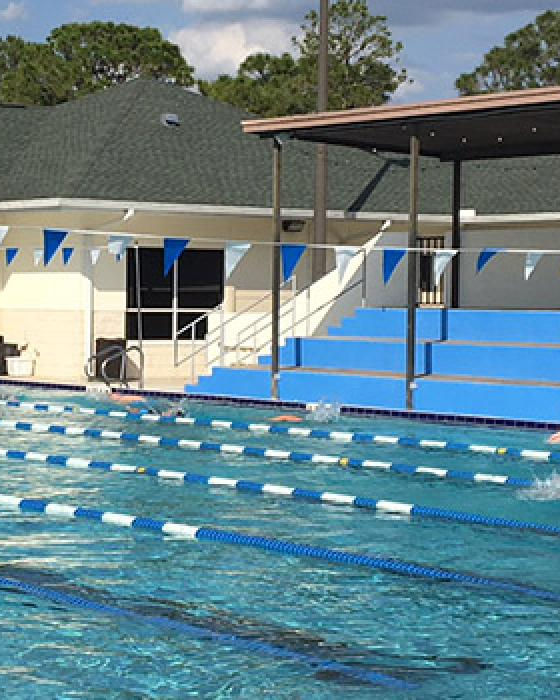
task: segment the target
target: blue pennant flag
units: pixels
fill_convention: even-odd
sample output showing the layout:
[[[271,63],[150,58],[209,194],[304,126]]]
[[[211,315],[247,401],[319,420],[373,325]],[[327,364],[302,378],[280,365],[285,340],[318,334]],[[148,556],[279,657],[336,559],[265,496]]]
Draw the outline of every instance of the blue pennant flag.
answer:
[[[174,263],[179,257],[188,244],[190,239],[170,238],[164,238],[164,276],[168,275]]]
[[[494,248],[489,248],[482,250],[478,257],[476,269],[477,273],[481,271],[490,260],[498,253],[502,251],[502,249]]]
[[[15,248],[11,247],[13,248],[7,248],[5,251],[6,265],[9,266],[13,261],[17,255],[19,251],[19,248]]]
[[[47,266],[50,262],[60,247],[62,243],[68,234],[67,231],[44,229],[44,265]]]
[[[406,253],[406,250],[398,249],[385,249],[383,252],[383,280],[385,285],[388,283],[394,271]]]
[[[68,264],[73,254],[74,250],[74,248],[63,248],[62,252],[63,258],[63,264],[66,265]]]
[[[292,244],[282,244],[281,247],[282,271],[283,272],[282,279],[284,282],[290,278],[306,249],[306,245]]]

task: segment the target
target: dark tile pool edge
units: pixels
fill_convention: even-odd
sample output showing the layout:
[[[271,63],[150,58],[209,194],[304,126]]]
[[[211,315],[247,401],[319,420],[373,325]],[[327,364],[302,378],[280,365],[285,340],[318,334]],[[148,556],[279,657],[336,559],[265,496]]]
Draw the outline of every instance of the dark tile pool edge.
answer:
[[[527,419],[513,419],[479,415],[442,413],[423,411],[347,405],[343,405],[339,408],[344,416],[400,418],[421,422],[490,427],[497,428],[515,428],[546,431],[560,431],[560,422],[538,421]],[[307,410],[307,403],[302,402],[227,395],[214,395],[187,393],[180,391],[173,391],[134,389],[119,389],[120,394],[130,394],[172,399],[190,399],[214,404],[302,411]],[[83,384],[64,383],[0,377],[0,385],[17,386],[35,389],[63,390],[87,393],[87,386]]]

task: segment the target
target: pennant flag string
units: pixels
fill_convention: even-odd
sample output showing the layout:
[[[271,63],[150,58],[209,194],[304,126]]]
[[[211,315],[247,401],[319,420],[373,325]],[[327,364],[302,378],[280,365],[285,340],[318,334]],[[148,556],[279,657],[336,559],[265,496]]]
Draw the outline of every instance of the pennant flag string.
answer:
[[[132,244],[134,240],[134,236],[124,235],[113,235],[109,237],[108,246],[107,245],[108,250],[111,254],[115,255],[116,261],[119,262],[127,248]]]
[[[74,250],[74,248],[63,248],[62,252],[63,258],[63,264],[67,266],[73,254]]]
[[[383,249],[383,280],[385,285],[388,283],[394,271],[406,253],[406,249]]]
[[[228,280],[241,260],[251,247],[251,244],[247,243],[241,244],[228,244],[225,248],[225,255],[224,268],[225,280]]]
[[[477,273],[481,271],[492,258],[498,253],[503,251],[503,249],[491,248],[486,248],[481,251],[478,257],[476,269]]]
[[[282,244],[281,247],[282,273],[282,281],[284,282],[291,277],[302,256],[306,249],[306,245],[292,244]]]
[[[43,249],[34,249],[33,253],[34,265],[37,266],[40,264],[43,259],[44,252]]]
[[[6,264],[8,267],[13,262],[19,251],[19,248],[15,248],[11,247],[13,248],[8,248],[5,250],[5,254]]]
[[[530,252],[526,254],[524,270],[524,276],[526,281],[530,278],[536,266],[542,257],[542,253]]]
[[[50,229],[44,229],[43,233],[44,235],[44,253],[43,257],[45,267],[49,264],[69,232]]]
[[[454,256],[457,251],[437,251],[434,256],[433,266],[434,276],[434,285],[437,286],[439,285],[441,277],[447,266]]]
[[[164,238],[164,275],[166,278],[174,263],[180,256],[189,243],[189,239],[175,238]]]
[[[356,254],[362,250],[360,247],[337,246],[335,249],[335,262],[338,273],[339,284],[344,277],[346,271],[351,260]]]
[[[0,245],[1,245],[5,238],[9,230],[9,226],[0,226]]]

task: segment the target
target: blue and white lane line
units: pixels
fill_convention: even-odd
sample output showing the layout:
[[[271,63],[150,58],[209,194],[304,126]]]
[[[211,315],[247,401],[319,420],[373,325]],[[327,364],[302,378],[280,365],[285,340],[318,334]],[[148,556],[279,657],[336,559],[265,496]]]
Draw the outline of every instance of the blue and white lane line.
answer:
[[[140,434],[121,431],[112,431],[73,425],[68,426],[53,424],[33,423],[18,421],[0,420],[0,429],[12,430],[45,434],[56,434],[74,437],[78,436],[87,438],[119,440],[147,444],[157,447],[169,447],[213,452],[226,456],[232,455],[254,457],[264,459],[339,466],[343,468],[382,470],[407,475],[430,476],[465,481],[476,484],[491,484],[502,485],[518,488],[529,488],[532,484],[531,480],[504,475],[488,474],[459,470],[365,459],[358,459],[346,456],[326,455],[295,451],[278,450],[260,447],[173,438],[147,434]]]
[[[305,557],[339,564],[364,567],[374,570],[422,579],[483,588],[506,593],[517,594],[552,602],[560,603],[560,593],[555,592],[524,584],[430,566],[426,566],[391,558],[367,555],[319,546],[297,543],[264,536],[246,534],[242,532],[224,530],[211,527],[190,525],[140,516],[98,510],[90,507],[53,503],[42,499],[24,498],[0,493],[0,511],[20,511],[24,513],[34,513],[69,519],[85,519],[89,521],[169,535],[180,539],[206,541],[240,546],[298,557]]]
[[[218,476],[208,476],[196,473],[95,460],[90,460],[58,454],[48,454],[10,449],[0,448],[0,458],[31,462],[56,467],[99,470],[105,473],[112,472],[123,474],[144,475],[161,479],[181,482],[186,485],[198,484],[203,486],[225,488],[240,492],[261,494],[293,499],[314,503],[341,506],[349,506],[354,508],[398,515],[441,520],[445,522],[451,522],[532,532],[545,535],[560,536],[560,527],[550,525],[444,509],[383,499],[377,499],[325,491],[320,491],[269,483],[264,483]]]
[[[248,639],[232,633],[219,632],[203,625],[204,620],[200,619],[200,624],[193,624],[169,618],[163,615],[146,615],[123,607],[101,603],[90,599],[18,580],[0,576],[0,588],[13,590],[64,606],[76,607],[81,610],[124,619],[143,624],[151,624],[169,631],[182,633],[194,638],[218,643],[244,651],[255,652],[277,659],[291,661],[309,666],[315,671],[325,671],[340,674],[349,678],[376,685],[380,685],[395,689],[415,689],[418,685],[379,672],[357,669],[342,663],[291,650],[285,647],[256,639]]]
[[[251,432],[289,435],[300,438],[325,439],[340,442],[352,442],[381,445],[393,445],[423,449],[505,456],[534,461],[560,463],[560,451],[539,450],[466,443],[392,435],[381,435],[363,432],[329,431],[320,429],[223,420],[208,418],[162,416],[145,412],[136,413],[120,410],[81,407],[72,405],[35,403],[12,400],[0,400],[0,405],[12,408],[21,408],[38,412],[67,413],[75,412],[90,415],[95,415],[137,421],[172,424],[195,425],[212,429],[226,429]]]

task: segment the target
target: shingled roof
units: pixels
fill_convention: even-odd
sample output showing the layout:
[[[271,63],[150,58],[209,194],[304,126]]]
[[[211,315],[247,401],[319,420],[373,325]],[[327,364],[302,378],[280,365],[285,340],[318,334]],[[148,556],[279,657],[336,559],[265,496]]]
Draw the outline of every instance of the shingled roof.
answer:
[[[0,111],[0,201],[58,198],[261,207],[271,206],[272,156],[270,142],[241,132],[240,121],[252,116],[241,110],[167,83],[138,79],[56,107],[3,107]],[[499,214],[556,211],[560,209],[553,185],[560,177],[560,157],[540,157],[465,163],[462,206],[476,209],[479,214]],[[357,212],[408,212],[408,158],[339,147],[329,147],[329,208]],[[291,208],[313,208],[314,145],[290,141],[284,151],[283,205]],[[421,161],[420,204],[422,213],[443,214],[451,212],[451,165],[426,158]],[[160,119],[165,112],[178,115],[180,126],[165,126]]]

